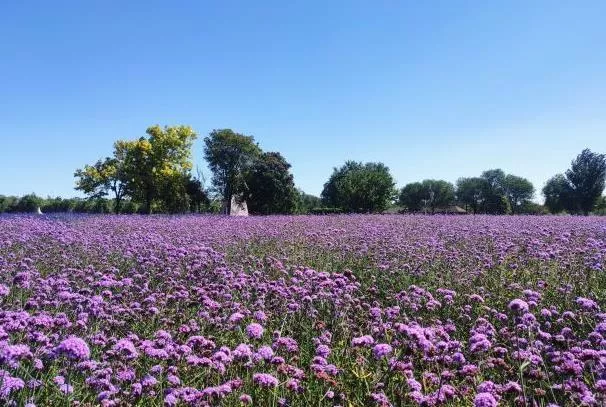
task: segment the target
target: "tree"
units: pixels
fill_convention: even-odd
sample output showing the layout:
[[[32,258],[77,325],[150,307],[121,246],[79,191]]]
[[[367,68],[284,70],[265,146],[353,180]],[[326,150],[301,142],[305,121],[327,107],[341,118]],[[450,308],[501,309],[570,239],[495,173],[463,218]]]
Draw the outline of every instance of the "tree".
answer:
[[[187,197],[184,182],[192,167],[191,156],[191,147],[197,136],[190,126],[161,127],[157,125],[148,128],[146,132],[148,136],[132,141],[118,140],[115,145],[115,155],[124,157],[124,168],[128,183],[128,188],[135,200],[143,204],[143,213],[152,213],[152,204],[156,201],[170,211],[183,211],[187,206]]]
[[[488,184],[488,186],[493,194],[498,195],[503,195],[505,192],[505,183],[506,175],[503,170],[499,169],[491,169],[483,172],[481,176]]]
[[[424,201],[426,198],[426,192],[423,186],[420,182],[414,182],[406,185],[401,189],[398,200],[400,205],[406,207],[409,212],[418,212],[423,209]]]
[[[200,178],[196,178],[189,176],[185,182],[185,186],[186,192],[189,198],[190,207],[191,211],[197,213],[201,212],[205,209],[210,205],[210,201],[206,192],[204,189],[203,184]]]
[[[457,181],[456,195],[457,199],[465,205],[466,209],[470,209],[475,214],[481,211],[483,207],[486,193],[489,189],[488,181],[486,179],[479,177],[473,177],[469,178],[459,178]]]
[[[545,198],[545,205],[551,213],[559,213],[565,210],[570,211],[574,211],[573,192],[572,188],[567,178],[561,174],[557,174],[546,182],[545,186],[543,187],[542,192]]]
[[[575,205],[583,214],[587,215],[593,208],[597,202],[605,188],[606,172],[606,155],[594,153],[588,149],[584,149],[571,164],[571,168],[566,171],[566,177],[572,189],[572,193]]]
[[[319,208],[322,203],[321,198],[310,194],[305,193],[302,189],[296,189],[297,196],[296,213],[301,214],[307,214],[311,212],[315,208]]]
[[[87,165],[82,169],[77,169],[74,175],[77,178],[75,190],[81,190],[91,198],[100,198],[106,196],[111,191],[114,196],[114,209],[116,213],[120,213],[122,201],[127,194],[127,176],[124,170],[124,157],[118,150],[114,150],[114,158],[107,157],[103,160],[99,160],[93,165]]]
[[[394,196],[394,182],[388,168],[384,164],[371,162],[364,164],[360,162],[348,161],[340,168],[335,168],[329,180],[325,183],[322,193],[322,199],[326,204],[347,212],[381,212],[385,210]]]
[[[233,132],[231,129],[221,129],[219,130],[213,130],[204,140],[205,145],[204,152],[204,156],[213,174],[212,183],[216,190],[221,196],[226,204],[227,211],[230,212],[232,196],[237,196],[244,193],[246,189],[245,177],[246,173],[253,165],[257,157],[261,154],[261,150],[255,142],[254,137]]]
[[[450,204],[454,201],[455,194],[454,187],[451,183],[443,180],[434,180],[428,179],[421,183],[425,198],[425,205],[430,211],[433,214],[437,208],[444,207]]]
[[[279,152],[267,152],[260,155],[245,175],[246,188],[243,196],[247,203],[248,209],[250,213],[267,215],[272,214],[284,214],[293,213],[296,207],[296,193],[293,176],[289,170],[291,166]]]
[[[509,174],[504,177],[503,183],[504,193],[509,203],[512,213],[520,213],[522,207],[534,197],[534,187],[530,181],[522,177]]]

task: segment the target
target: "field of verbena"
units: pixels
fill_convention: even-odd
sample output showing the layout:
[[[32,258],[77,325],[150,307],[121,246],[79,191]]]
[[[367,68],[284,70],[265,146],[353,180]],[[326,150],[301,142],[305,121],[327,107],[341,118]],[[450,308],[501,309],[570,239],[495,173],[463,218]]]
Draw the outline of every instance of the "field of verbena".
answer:
[[[0,217],[0,405],[210,405],[303,406],[478,405],[604,405],[606,393],[606,219],[588,217],[369,216],[237,218],[208,217],[68,216],[60,217]]]

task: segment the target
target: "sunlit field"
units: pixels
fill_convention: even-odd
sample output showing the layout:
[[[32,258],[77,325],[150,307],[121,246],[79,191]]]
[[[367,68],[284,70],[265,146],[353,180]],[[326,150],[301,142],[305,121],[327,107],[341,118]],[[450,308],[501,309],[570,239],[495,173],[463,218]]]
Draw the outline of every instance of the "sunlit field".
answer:
[[[0,405],[45,405],[234,406],[395,406],[604,405],[606,397],[606,219],[593,217],[389,216],[309,216],[305,217],[129,216],[0,216]]]

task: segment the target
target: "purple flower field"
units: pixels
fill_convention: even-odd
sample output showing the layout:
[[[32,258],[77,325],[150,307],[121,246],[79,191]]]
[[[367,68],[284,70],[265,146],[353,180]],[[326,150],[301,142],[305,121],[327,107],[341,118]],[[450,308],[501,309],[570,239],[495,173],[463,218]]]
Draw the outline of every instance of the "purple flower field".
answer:
[[[15,405],[264,406],[510,406],[597,406],[606,404],[606,219],[589,217],[385,216],[353,216],[238,218],[203,216],[166,217],[114,216],[0,217],[0,405]]]

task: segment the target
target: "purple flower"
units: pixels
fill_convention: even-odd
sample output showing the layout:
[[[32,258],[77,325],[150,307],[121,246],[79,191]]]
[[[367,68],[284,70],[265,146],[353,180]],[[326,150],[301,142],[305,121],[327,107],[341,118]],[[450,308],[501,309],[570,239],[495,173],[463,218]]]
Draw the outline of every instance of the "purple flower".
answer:
[[[524,300],[518,299],[514,299],[509,303],[508,308],[513,311],[521,313],[525,313],[529,310],[529,306],[528,305]]]
[[[375,404],[381,407],[391,407],[392,405],[389,400],[387,396],[382,392],[378,393],[372,393],[371,396],[372,399]]]
[[[271,347],[264,345],[265,346],[261,346],[258,350],[257,353],[262,359],[267,360],[271,360],[274,355],[274,353]]]
[[[391,354],[393,350],[392,346],[388,344],[378,344],[374,346],[373,350],[373,354],[376,359],[379,359],[387,356]]]
[[[255,339],[259,339],[263,336],[264,330],[264,329],[260,324],[256,323],[250,323],[246,328],[246,332],[249,337],[250,338]]]
[[[494,396],[490,393],[484,392],[477,394],[474,400],[474,407],[497,407],[498,403]]]
[[[55,353],[60,356],[64,356],[71,360],[84,360],[89,359],[90,355],[90,351],[88,346],[86,342],[80,338],[76,337],[69,337],[61,342],[55,349]]]
[[[354,338],[352,340],[352,346],[357,347],[368,346],[374,344],[374,340],[372,336],[368,335],[365,335],[360,337]]]
[[[128,339],[121,339],[114,345],[113,349],[116,353],[122,356],[126,359],[130,360],[135,359],[139,356],[139,354],[134,344]]]
[[[253,376],[253,381],[259,385],[260,386],[266,388],[273,388],[277,387],[279,383],[278,379],[273,376],[269,374],[263,373],[255,373]]]

